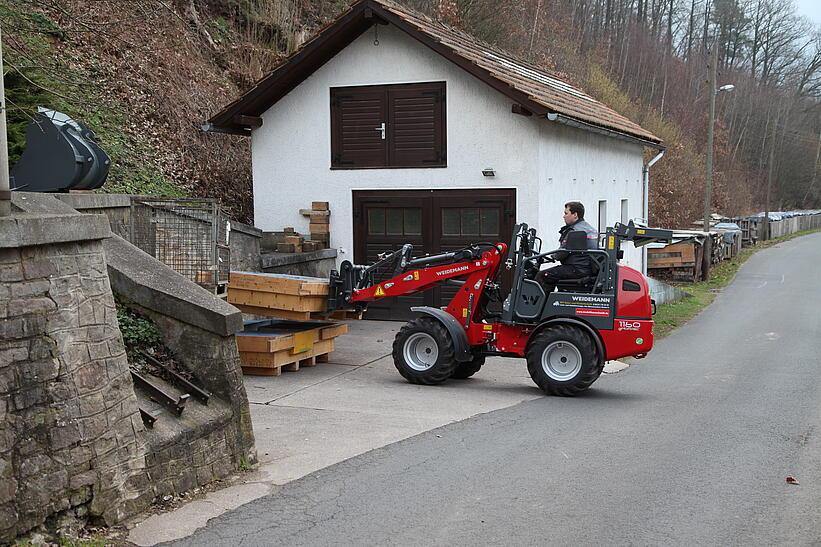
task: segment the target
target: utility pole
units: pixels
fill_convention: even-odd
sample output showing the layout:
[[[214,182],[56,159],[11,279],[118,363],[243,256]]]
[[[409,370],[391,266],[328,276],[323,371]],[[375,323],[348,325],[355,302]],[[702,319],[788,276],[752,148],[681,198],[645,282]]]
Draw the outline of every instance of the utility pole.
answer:
[[[775,151],[776,129],[778,122],[778,109],[776,105],[776,108],[775,116],[772,122],[771,138],[768,170],[767,187],[765,203],[764,233],[763,238],[765,240],[770,240],[770,218],[769,220],[771,191],[774,163]]]
[[[710,53],[711,54],[708,82],[709,104],[709,115],[707,139],[706,172],[705,192],[704,201],[704,232],[710,232],[711,207],[712,179],[713,175],[713,152],[714,130],[715,106],[717,92],[716,85],[717,75],[718,45],[718,40],[716,39]]]
[[[7,137],[6,110],[4,79],[4,73],[2,49],[2,31],[0,28],[0,217],[9,216],[11,212],[11,197],[9,175],[9,167]]]

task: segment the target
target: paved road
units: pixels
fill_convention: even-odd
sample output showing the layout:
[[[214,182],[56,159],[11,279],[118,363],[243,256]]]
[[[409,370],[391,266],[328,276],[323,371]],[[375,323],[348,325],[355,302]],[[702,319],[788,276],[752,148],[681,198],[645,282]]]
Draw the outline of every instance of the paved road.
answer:
[[[736,279],[703,314],[661,342],[650,356],[621,374],[602,378],[588,394],[572,399],[546,397],[448,426],[360,456],[290,483],[271,496],[257,500],[216,519],[179,545],[546,544],[772,544],[821,542],[821,375],[821,234],[813,234],[757,253],[742,269]],[[789,474],[801,481],[799,486],[785,484]]]

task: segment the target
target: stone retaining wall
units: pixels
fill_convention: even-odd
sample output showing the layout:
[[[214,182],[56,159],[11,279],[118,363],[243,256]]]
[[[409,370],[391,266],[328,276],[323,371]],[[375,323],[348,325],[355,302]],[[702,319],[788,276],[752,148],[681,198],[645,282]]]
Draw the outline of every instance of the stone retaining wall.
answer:
[[[106,215],[82,215],[54,197],[44,194],[14,193],[14,216],[0,218],[0,507],[0,543],[56,519],[95,517],[112,524],[144,510],[158,495],[177,494],[220,478],[256,460],[251,420],[234,335],[243,325],[239,311],[112,233]],[[181,416],[161,411],[152,429],[145,429],[138,408],[147,404],[147,396],[133,386],[117,317],[112,290],[154,319],[167,345],[212,395],[207,406],[191,400]]]
[[[8,540],[36,526],[54,514],[70,512],[79,517],[98,516],[111,523],[146,507],[153,497],[146,466],[143,430],[110,288],[101,238],[109,232],[104,217],[49,216],[0,219],[0,233],[7,235],[17,228],[22,237],[18,244],[36,235],[39,245],[14,245],[14,241],[0,239],[0,438],[0,539]]]

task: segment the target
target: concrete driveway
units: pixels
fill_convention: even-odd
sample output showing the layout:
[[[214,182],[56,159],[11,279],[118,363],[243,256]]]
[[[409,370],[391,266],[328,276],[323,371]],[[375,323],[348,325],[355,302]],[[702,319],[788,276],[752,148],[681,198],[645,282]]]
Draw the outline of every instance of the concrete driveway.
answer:
[[[544,396],[530,379],[523,359],[491,358],[477,375],[467,380],[452,380],[440,386],[418,386],[407,383],[395,369],[390,353],[394,337],[403,323],[378,321],[350,321],[349,333],[338,338],[329,362],[276,377],[245,377],[259,459],[258,469],[244,476],[243,483],[209,494],[174,511],[150,517],[132,529],[128,539],[139,545],[150,545],[188,536],[216,516],[262,496],[275,492],[277,487],[341,461],[442,426]]]

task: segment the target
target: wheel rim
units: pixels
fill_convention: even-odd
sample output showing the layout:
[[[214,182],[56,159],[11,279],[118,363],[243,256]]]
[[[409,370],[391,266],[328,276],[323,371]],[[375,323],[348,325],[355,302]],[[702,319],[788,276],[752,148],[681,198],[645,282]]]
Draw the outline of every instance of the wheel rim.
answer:
[[[578,374],[582,367],[582,358],[581,353],[577,347],[571,343],[564,341],[558,341],[552,343],[546,347],[542,354],[541,364],[545,374],[552,379],[558,381],[566,381],[572,379]]]
[[[427,371],[435,364],[438,358],[439,351],[438,346],[434,338],[428,334],[421,331],[410,336],[406,341],[404,345],[403,352],[404,359],[408,366],[414,370],[419,371]]]

